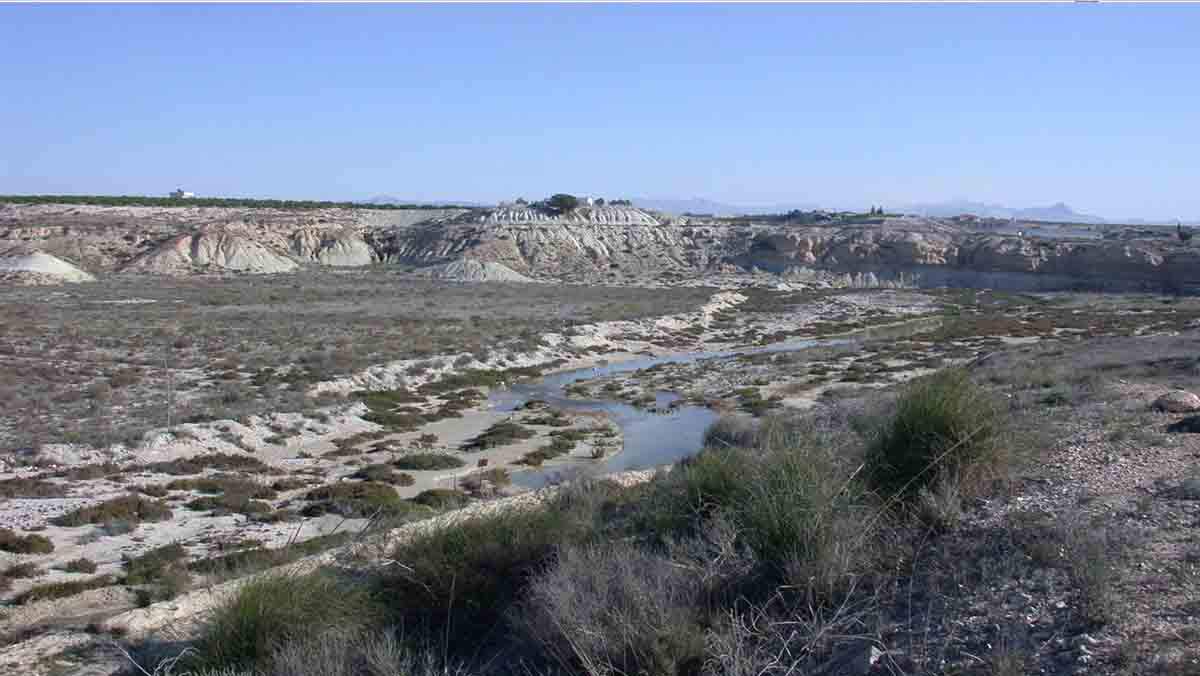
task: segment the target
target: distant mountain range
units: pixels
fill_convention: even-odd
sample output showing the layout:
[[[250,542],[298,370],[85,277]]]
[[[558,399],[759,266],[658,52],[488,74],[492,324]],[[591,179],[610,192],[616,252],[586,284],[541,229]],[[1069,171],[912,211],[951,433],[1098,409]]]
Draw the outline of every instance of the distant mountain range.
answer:
[[[1064,222],[1099,224],[1107,223],[1137,225],[1174,225],[1176,221],[1135,218],[1113,219],[1079,212],[1062,202],[1043,207],[1018,208],[995,204],[959,199],[940,202],[917,203],[896,205],[884,205],[890,213],[901,213],[942,218],[968,214],[984,217],[1033,221]],[[796,209],[808,211],[823,208],[831,210],[866,210],[868,206],[850,207],[832,207],[810,203],[784,203],[769,205],[752,206],[718,202],[702,198],[680,199],[657,199],[641,198],[632,200],[636,206],[676,214],[686,213],[709,214],[718,216],[753,215],[772,213],[783,213]],[[1197,224],[1197,220],[1190,220],[1191,225]]]
[[[1026,208],[1022,209],[965,200],[954,200],[943,202],[888,206],[888,211],[935,217],[948,217],[969,214],[985,217],[1089,223],[1102,223],[1106,221],[1099,217],[1076,212],[1063,202],[1046,207]],[[680,199],[658,199],[641,198],[632,200],[636,206],[674,214],[687,213],[712,214],[718,216],[751,215],[786,212],[797,209],[806,211],[823,208],[815,203],[788,203],[754,206],[717,202],[702,198]]]
[[[1101,224],[1108,223],[1136,225],[1174,225],[1175,221],[1136,218],[1114,219],[1078,212],[1063,202],[1041,207],[1019,208],[962,199],[944,201],[893,205],[884,205],[890,213],[901,213],[942,218],[972,214],[980,217],[1037,221]],[[781,203],[766,205],[746,205],[720,202],[699,197],[687,198],[632,198],[633,204],[640,208],[672,214],[710,214],[716,216],[760,215],[786,212],[794,210],[809,211],[824,208],[832,210],[854,210],[848,207],[832,208],[809,202]],[[435,205],[450,204],[474,207],[495,206],[491,203],[463,200],[439,202],[405,199],[390,195],[378,195],[363,201],[373,204],[426,204]],[[1184,224],[1200,225],[1196,220],[1185,220]]]
[[[404,199],[390,195],[378,195],[361,201],[367,204],[423,205],[429,205],[433,206],[448,205],[475,207],[495,206],[494,204],[461,200],[455,200],[437,201]]]
[[[674,214],[690,213],[697,214],[710,214],[717,216],[758,215],[758,214],[785,213],[792,210],[810,210],[819,209],[818,205],[810,203],[788,203],[754,206],[723,203],[702,198],[680,199],[633,198],[632,202],[636,207]]]
[[[965,200],[953,200],[944,202],[903,205],[895,208],[906,213],[935,217],[950,217],[965,214],[971,214],[982,217],[1045,221],[1085,223],[1104,223],[1108,221],[1098,216],[1080,213],[1061,202],[1045,207],[1017,208]]]

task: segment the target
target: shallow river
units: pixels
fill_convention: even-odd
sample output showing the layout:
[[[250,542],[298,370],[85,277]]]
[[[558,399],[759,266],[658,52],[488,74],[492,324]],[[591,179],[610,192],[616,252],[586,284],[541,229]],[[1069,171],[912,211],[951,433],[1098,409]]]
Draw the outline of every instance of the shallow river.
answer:
[[[514,473],[513,480],[516,485],[533,489],[577,473],[600,474],[653,467],[673,463],[699,451],[705,431],[719,416],[706,407],[684,405],[668,410],[668,406],[680,397],[676,393],[661,391],[656,393],[656,411],[645,410],[620,401],[597,399],[570,399],[563,393],[566,387],[578,381],[634,371],[668,363],[690,363],[702,360],[729,358],[740,355],[795,351],[818,345],[844,344],[852,341],[849,337],[836,339],[786,341],[765,346],[725,351],[708,351],[656,357],[644,357],[600,366],[553,373],[529,383],[522,383],[505,390],[494,390],[488,398],[493,410],[512,411],[531,400],[542,400],[554,407],[570,411],[602,413],[620,427],[623,437],[623,450],[603,462],[571,461],[542,468]]]
[[[710,359],[728,359],[739,355],[793,352],[816,346],[831,346],[899,338],[925,331],[941,323],[940,317],[925,317],[889,325],[865,329],[843,337],[819,339],[794,339],[769,345],[722,351],[703,351],[664,356],[644,357],[593,367],[556,372],[527,383],[519,383],[506,390],[492,390],[488,401],[494,410],[511,412],[530,400],[542,400],[555,407],[570,411],[606,414],[620,429],[623,437],[623,450],[604,461],[576,460],[550,463],[550,466],[513,473],[513,484],[528,488],[536,488],[578,474],[602,474],[655,467],[673,463],[700,451],[705,431],[719,416],[706,407],[683,405],[668,410],[670,404],[680,398],[677,393],[657,391],[655,411],[641,409],[620,401],[601,399],[570,399],[565,394],[565,388],[578,381],[646,369],[660,364],[689,363]]]

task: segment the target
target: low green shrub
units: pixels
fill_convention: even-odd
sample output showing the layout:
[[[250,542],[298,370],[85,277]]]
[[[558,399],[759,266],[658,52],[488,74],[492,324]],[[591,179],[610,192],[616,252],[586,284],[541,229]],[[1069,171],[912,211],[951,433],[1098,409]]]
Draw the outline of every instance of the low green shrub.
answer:
[[[122,564],[125,571],[124,584],[134,585],[155,583],[160,581],[166,572],[172,568],[186,567],[187,551],[180,543],[172,543],[148,551],[135,557],[125,557]]]
[[[411,499],[415,503],[439,510],[459,508],[469,503],[470,499],[466,493],[460,490],[444,488],[436,488],[423,491]]]
[[[415,478],[409,474],[395,471],[392,467],[386,464],[374,464],[362,468],[350,475],[351,478],[405,487],[415,484]]]
[[[288,563],[303,557],[345,544],[353,535],[348,532],[339,532],[315,537],[276,549],[256,548],[246,549],[219,556],[195,560],[188,564],[188,570],[199,574],[223,577],[232,577],[250,574]]]
[[[413,506],[400,498],[392,487],[382,483],[366,481],[342,481],[337,483],[312,489],[304,495],[304,499],[311,502],[301,512],[306,516],[315,516],[327,513],[337,514],[349,518],[368,518],[378,513],[390,516],[397,515],[412,511]]]
[[[304,488],[310,485],[311,481],[297,477],[287,477],[274,481],[270,486],[272,490],[279,492],[285,492]]]
[[[461,449],[465,451],[480,451],[513,443],[517,441],[531,438],[536,435],[536,432],[517,423],[506,420],[494,424],[475,437],[463,443]]]
[[[0,498],[44,498],[65,497],[68,493],[67,486],[34,478],[25,477],[8,479],[0,481]]]
[[[187,509],[195,511],[208,511],[216,515],[222,515],[235,513],[250,516],[263,515],[272,512],[272,506],[268,502],[251,499],[247,494],[229,493],[225,493],[215,496],[203,496],[189,501],[184,505]]]
[[[23,579],[39,577],[45,575],[45,570],[39,566],[31,562],[25,562],[12,565],[0,572],[0,577],[15,579]]]
[[[267,474],[273,471],[270,466],[257,459],[250,456],[221,453],[212,453],[188,458],[157,462],[132,468],[137,471],[160,473],[179,476],[200,474],[207,469],[222,471],[261,474]]]
[[[17,554],[46,554],[51,553],[55,550],[53,542],[44,536],[36,534],[21,535],[10,529],[0,527],[0,551],[4,551]]]
[[[199,478],[174,480],[165,485],[168,490],[194,491],[199,493],[212,494],[240,495],[249,498],[265,500],[272,500],[278,497],[276,492],[269,486],[241,478],[226,476],[212,476]]]
[[[461,468],[466,464],[463,460],[452,455],[441,453],[416,453],[403,456],[394,461],[392,465],[398,469],[414,471],[447,470]]]
[[[18,595],[11,600],[14,605],[22,605],[33,602],[70,597],[85,591],[115,585],[115,579],[110,575],[102,575],[82,580],[51,583],[35,586]]]
[[[91,574],[97,570],[97,564],[93,561],[85,557],[81,557],[67,562],[63,567],[64,572]]]
[[[112,499],[93,506],[84,507],[62,515],[51,520],[54,525],[72,527],[90,524],[100,524],[119,521],[137,524],[143,521],[155,522],[169,519],[172,515],[171,509],[163,503],[145,499],[137,495],[129,495]]]

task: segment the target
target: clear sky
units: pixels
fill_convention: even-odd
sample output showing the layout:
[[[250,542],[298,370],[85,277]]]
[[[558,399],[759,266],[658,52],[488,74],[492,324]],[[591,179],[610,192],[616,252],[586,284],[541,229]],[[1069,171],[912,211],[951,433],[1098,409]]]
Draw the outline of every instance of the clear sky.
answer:
[[[180,185],[201,194],[353,200],[383,193],[411,199],[497,200],[562,191],[616,196],[699,197],[744,204],[812,202],[834,207],[968,198],[1021,207],[1064,201],[1080,211],[1111,217],[1200,218],[1200,6],[810,6],[483,6],[0,6],[0,193],[164,193]]]

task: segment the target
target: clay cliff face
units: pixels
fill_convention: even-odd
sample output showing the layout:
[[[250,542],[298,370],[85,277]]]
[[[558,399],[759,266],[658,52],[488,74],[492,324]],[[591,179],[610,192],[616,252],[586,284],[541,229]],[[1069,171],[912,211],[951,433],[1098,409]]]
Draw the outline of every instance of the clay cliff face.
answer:
[[[599,280],[632,274],[674,273],[693,276],[731,267],[786,273],[795,270],[817,270],[862,275],[873,272],[881,280],[914,274],[925,283],[1020,288],[1177,289],[1200,290],[1200,249],[1166,238],[1054,239],[965,231],[947,222],[925,219],[891,219],[882,226],[813,227],[672,223],[654,213],[627,207],[584,207],[566,215],[517,207],[486,210],[419,210],[391,211],[334,209],[304,212],[258,209],[38,206],[0,205],[0,248],[17,244],[47,252],[92,273],[290,272],[303,265],[362,266],[377,262],[430,266],[463,259],[500,264],[520,274],[541,279]]]
[[[201,232],[180,235],[136,258],[123,268],[124,271],[166,274],[183,274],[215,270],[255,273],[270,273],[289,272],[298,267],[295,261],[274,251],[244,234],[224,229],[209,229]]]
[[[360,234],[352,229],[338,230],[315,228],[304,228],[294,232],[290,238],[290,252],[302,260],[331,266],[348,267],[368,265],[373,262],[373,251]]]
[[[746,253],[735,258],[738,264],[782,273],[794,267],[846,272],[890,272],[927,273],[934,277],[956,272],[960,281],[965,273],[1000,275],[1028,275],[1031,288],[1039,286],[1039,278],[1048,286],[1060,286],[1067,280],[1076,280],[1083,286],[1156,290],[1165,286],[1200,286],[1199,251],[1167,240],[1121,241],[1101,240],[1057,240],[992,234],[848,228],[839,230],[817,229],[764,233],[756,237]]]

